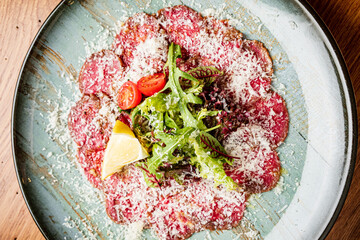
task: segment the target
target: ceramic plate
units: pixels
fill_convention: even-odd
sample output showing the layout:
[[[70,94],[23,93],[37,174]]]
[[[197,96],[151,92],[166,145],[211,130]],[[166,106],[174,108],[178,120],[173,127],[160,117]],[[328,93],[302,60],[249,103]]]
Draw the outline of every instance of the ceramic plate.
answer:
[[[164,7],[183,3],[202,13],[213,13],[219,18],[231,19],[231,23],[248,38],[262,41],[269,50],[273,59],[276,78],[271,85],[286,101],[290,117],[289,133],[287,139],[278,149],[283,169],[282,177],[276,189],[269,192],[252,196],[241,224],[238,228],[219,233],[206,231],[195,234],[190,239],[313,239],[324,238],[333,224],[345,200],[354,167],[357,138],[356,113],[354,99],[348,74],[339,50],[329,32],[316,14],[305,1],[285,0],[207,0],[135,1],[103,0],[99,1],[63,1],[53,12],[44,24],[29,51],[20,73],[14,101],[12,124],[13,150],[19,183],[30,211],[44,236],[49,239],[126,239],[128,229],[114,223],[107,217],[101,193],[92,188],[76,164],[75,149],[67,130],[67,116],[70,108],[80,97],[76,81],[77,75],[86,57],[91,53],[106,47],[112,42],[117,23],[137,12],[153,13]],[[142,238],[157,239],[147,230],[142,233]]]

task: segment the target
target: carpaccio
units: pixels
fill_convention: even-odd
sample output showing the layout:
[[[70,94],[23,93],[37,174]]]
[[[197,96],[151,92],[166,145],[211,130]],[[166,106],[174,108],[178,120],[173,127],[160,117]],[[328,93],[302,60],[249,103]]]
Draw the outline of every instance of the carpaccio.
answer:
[[[145,228],[153,228],[160,239],[184,239],[203,229],[219,230],[230,229],[238,225],[243,216],[246,200],[250,194],[268,191],[276,185],[280,176],[280,160],[275,150],[287,135],[289,118],[285,103],[281,96],[271,90],[272,62],[267,49],[257,40],[245,40],[240,32],[228,24],[228,20],[218,20],[212,17],[203,17],[197,12],[183,5],[161,9],[156,15],[140,13],[128,19],[121,27],[110,49],[95,53],[86,60],[79,75],[79,87],[83,96],[70,111],[68,124],[71,135],[78,146],[78,160],[89,181],[104,192],[106,201],[106,209],[110,218],[117,223],[124,224],[143,222]],[[123,83],[130,79],[134,82],[144,76],[161,72],[167,59],[168,46],[172,41],[182,47],[182,59],[178,59],[178,67],[184,71],[200,66],[214,66],[224,71],[225,77],[213,88],[204,91],[203,97],[207,106],[222,109],[219,121],[227,120],[222,142],[229,155],[237,157],[232,165],[224,166],[227,175],[233,178],[242,190],[230,191],[213,185],[212,181],[201,179],[195,171],[182,171],[182,185],[170,177],[160,188],[151,188],[146,185],[141,170],[131,164],[125,167],[123,171],[102,181],[100,177],[103,154],[113,126],[117,118],[131,126],[128,116],[119,113],[116,103],[116,94]]]

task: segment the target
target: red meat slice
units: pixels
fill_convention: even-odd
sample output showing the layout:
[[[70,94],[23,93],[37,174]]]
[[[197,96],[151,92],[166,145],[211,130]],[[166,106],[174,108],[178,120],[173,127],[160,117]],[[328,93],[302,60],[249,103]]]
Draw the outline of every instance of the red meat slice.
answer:
[[[288,131],[289,121],[289,117],[285,102],[279,94],[275,92],[269,92],[266,97],[261,99],[255,103],[254,107],[249,111],[250,116],[248,121],[251,123],[257,124],[263,127],[266,131],[266,135],[270,142],[275,146],[277,146],[284,141],[287,135]]]
[[[195,226],[190,216],[185,212],[181,208],[181,204],[189,204],[189,202],[186,203],[178,201],[182,199],[175,198],[169,197],[171,198],[166,198],[162,201],[155,207],[155,211],[150,214],[150,219],[149,221],[153,228],[156,232],[158,237],[161,239],[171,240],[176,239],[185,239],[189,237],[196,232]]]
[[[179,69],[185,72],[186,72],[194,68],[204,66],[210,66],[214,65],[213,62],[206,58],[202,57],[198,56],[200,55],[196,55],[194,56],[189,58],[185,60],[183,59],[178,59],[177,66]]]
[[[272,60],[268,51],[264,46],[263,43],[260,42],[256,40],[245,40],[243,44],[243,46],[244,48],[253,52],[254,52],[256,56],[260,62],[263,69],[265,73],[269,76],[271,76],[273,72],[272,65]]]
[[[107,50],[103,50],[93,54],[88,58],[86,60],[80,72],[79,77],[79,87],[80,91],[84,94],[95,94],[101,92],[111,95],[112,83],[117,80],[121,78],[124,70],[122,61],[114,52]]]
[[[235,39],[231,41],[224,39],[226,40],[221,41],[222,46],[217,48],[218,50],[216,54],[213,54],[213,57],[221,68],[232,74],[238,75],[246,78],[249,80],[264,76],[264,73],[268,77],[272,76],[273,71],[272,66],[272,61],[269,54],[268,50],[264,47],[262,43],[255,40],[245,40]]]
[[[281,168],[280,160],[276,151],[271,151],[273,152],[267,152],[263,154],[264,160],[263,164],[261,166],[263,172],[254,172],[249,176],[247,178],[245,182],[246,188],[250,192],[265,192],[270,190],[276,186],[279,180],[281,173],[280,174]],[[258,179],[260,179],[260,183],[259,185]]]
[[[197,37],[201,30],[203,23],[203,19],[201,15],[197,12],[190,8],[183,5],[176,6],[162,9],[158,12],[158,15],[162,25],[169,35],[170,41],[175,43],[183,47],[191,53],[194,53],[199,43]]]
[[[261,95],[262,92],[268,92],[270,89],[271,82],[271,78],[268,78],[260,77],[250,81],[250,85],[255,92],[259,94],[257,95]]]
[[[210,60],[212,64],[225,71],[237,58],[236,54],[240,55],[242,44],[242,34],[227,23],[229,22],[225,20],[218,20],[212,17],[202,18],[200,14],[186,7],[182,6],[182,8],[177,9],[169,8],[168,11],[164,10],[160,13],[164,14],[165,24],[171,25],[165,28],[169,31],[169,35],[174,37],[173,41],[185,48],[194,56],[199,55]],[[170,19],[176,22],[176,17],[184,18],[190,16],[190,20],[177,21],[179,22],[175,27],[166,21]],[[184,31],[182,26],[186,23],[186,31]]]
[[[230,192],[225,189],[216,188],[211,181],[201,180],[190,183],[185,190],[174,196],[165,198],[155,207],[153,212],[149,216],[149,222],[155,230],[160,238],[165,239],[183,239],[189,237],[195,232],[205,229],[229,229],[238,224],[242,218],[245,207],[245,194],[237,192]]]
[[[71,137],[72,137],[77,145],[82,146],[85,144],[87,138],[86,129],[87,125],[89,125],[98,112],[101,107],[99,99],[93,95],[83,95],[83,97],[77,102],[75,106],[71,108],[68,119],[68,125],[70,132]]]
[[[123,172],[115,174],[106,179],[104,183],[104,188],[106,203],[106,209],[109,216],[115,223],[127,224],[139,221],[145,222],[146,226],[151,225],[155,230],[161,239],[183,239],[190,236],[195,232],[201,231],[206,228],[211,229],[229,229],[237,225],[242,218],[245,207],[246,195],[242,192],[230,192],[225,189],[215,187],[211,181],[197,179],[196,181],[187,179],[184,185],[179,185],[174,179],[168,179],[167,184],[161,186],[161,188],[149,188],[144,181],[143,176],[141,171],[133,165],[128,165]]]
[[[106,144],[108,141],[111,134],[111,127],[109,120],[100,116],[97,120],[101,106],[107,101],[102,101],[97,97],[93,95],[83,95],[83,96],[70,111],[68,121],[68,125],[70,132],[71,137],[73,138],[77,145],[89,151],[95,151],[105,149]]]
[[[235,85],[244,84],[246,80],[249,81],[263,76],[265,71],[266,76],[270,77],[273,71],[272,68],[272,62],[267,50],[261,42],[245,40],[236,37],[236,31],[234,30],[224,22],[217,20],[207,19],[207,35],[202,33],[200,38],[196,44],[196,48],[193,52],[193,54],[197,54],[210,60],[214,63],[216,67],[236,77]],[[241,33],[237,32],[240,37]]]
[[[86,149],[80,148],[78,152],[78,160],[80,164],[84,171],[85,175],[91,184],[97,188],[101,189],[102,187],[101,172],[101,168],[103,160],[104,154],[104,150],[91,152],[84,150]]]
[[[255,102],[259,100],[263,97],[265,97],[270,89],[271,82],[271,78],[265,77],[258,77],[246,83],[240,92],[236,93],[239,95],[239,100],[238,98],[239,103],[243,106],[249,106],[253,104]]]
[[[236,159],[233,165],[231,166],[228,165],[225,170],[227,175],[231,177],[237,183],[244,188],[247,192],[254,193],[259,193],[268,191],[275,187],[279,179],[281,166],[280,165],[280,161],[276,152],[275,151],[271,151],[257,147],[253,150],[247,153],[247,157],[240,159]],[[251,168],[248,166],[252,166]]]
[[[237,41],[241,41],[243,34],[236,29],[230,25],[229,26],[228,20],[219,20],[213,17],[207,17],[206,20],[206,28],[210,36],[212,36],[216,35],[220,37],[225,41],[231,41],[235,40]]]
[[[147,212],[151,210],[151,205],[157,198],[156,192],[149,188],[144,181],[143,176],[141,171],[132,165],[129,165],[124,171],[113,175],[104,180],[104,188],[106,203],[106,210],[109,217],[116,223],[127,224],[139,221],[145,221],[147,216]]]
[[[122,27],[117,35],[113,44],[113,48],[117,54],[121,55],[122,58],[127,66],[124,76],[125,79],[129,79],[136,83],[141,78],[145,76],[160,72],[162,71],[167,59],[168,46],[167,35],[164,29],[160,25],[158,21],[154,16],[143,13],[139,13],[128,19]]]
[[[248,192],[263,192],[272,189],[278,182],[280,175],[280,161],[276,152],[272,148],[272,146],[267,137],[267,131],[260,126],[252,124],[239,128],[228,136],[223,143],[225,149],[228,154],[238,158],[234,159],[233,165],[226,165],[225,171],[231,178]]]
[[[139,44],[145,42],[145,40],[159,36],[159,33],[165,34],[164,30],[163,30],[155,17],[151,15],[143,13],[138,13],[132,17],[127,20],[121,28],[120,32],[116,36],[113,44],[113,48],[115,52],[121,54],[124,61],[127,66],[131,65],[133,58],[134,58],[133,53],[136,49]]]
[[[211,223],[207,224],[206,228],[212,230],[223,230],[230,229],[237,226],[240,222],[243,217],[246,205],[245,207],[246,198],[240,199],[235,198],[231,200],[222,198],[220,195],[219,197],[214,199],[213,212]],[[231,209],[231,211],[224,214],[224,209]]]

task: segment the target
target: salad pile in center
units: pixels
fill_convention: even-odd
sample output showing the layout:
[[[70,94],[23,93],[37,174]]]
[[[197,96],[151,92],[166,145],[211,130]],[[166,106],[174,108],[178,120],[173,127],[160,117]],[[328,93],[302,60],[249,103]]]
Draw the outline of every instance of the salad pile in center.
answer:
[[[131,110],[131,120],[135,134],[151,155],[145,160],[136,164],[143,170],[145,179],[149,186],[161,186],[167,171],[183,168],[190,164],[198,170],[201,177],[213,179],[216,185],[223,184],[228,189],[235,189],[238,185],[225,173],[224,164],[232,164],[232,159],[227,154],[219,141],[212,133],[221,126],[217,118],[221,112],[205,108],[203,99],[199,96],[205,86],[211,85],[218,78],[224,74],[213,66],[205,66],[194,68],[187,72],[181,71],[176,65],[177,59],[181,59],[181,50],[180,46],[172,43],[169,48],[168,59],[161,79],[167,78],[167,82],[163,89],[148,98]],[[122,98],[121,89],[118,100],[120,108],[126,108],[123,101],[130,101]],[[150,85],[152,81],[158,83],[159,75],[146,77]],[[125,94],[131,98],[136,98],[136,89],[134,94]],[[176,173],[172,176],[176,179]],[[140,79],[139,83],[144,85]],[[156,82],[153,78],[157,78]]]

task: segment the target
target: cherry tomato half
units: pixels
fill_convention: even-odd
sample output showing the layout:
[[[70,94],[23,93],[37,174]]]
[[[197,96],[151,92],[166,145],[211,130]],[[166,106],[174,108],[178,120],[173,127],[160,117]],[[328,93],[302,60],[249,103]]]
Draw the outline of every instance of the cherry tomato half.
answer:
[[[125,110],[130,109],[135,107],[141,102],[142,96],[135,83],[129,81],[125,83],[121,86],[121,87],[118,94],[118,99],[117,99],[120,109]]]
[[[137,82],[137,86],[140,92],[146,96],[151,96],[156,93],[163,89],[166,83],[166,79],[165,81],[166,75],[163,73],[155,73],[157,74],[150,75],[143,77]]]

